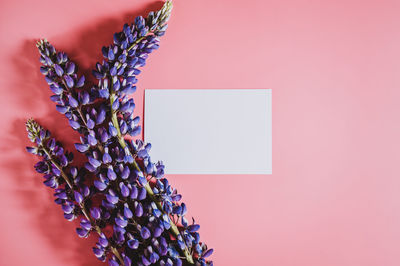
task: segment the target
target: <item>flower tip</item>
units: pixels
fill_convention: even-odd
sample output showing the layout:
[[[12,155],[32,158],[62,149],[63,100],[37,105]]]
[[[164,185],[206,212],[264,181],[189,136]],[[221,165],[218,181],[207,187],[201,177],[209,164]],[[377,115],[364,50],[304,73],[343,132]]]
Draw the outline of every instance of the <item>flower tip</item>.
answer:
[[[35,140],[39,135],[42,128],[33,118],[31,118],[27,120],[25,124],[27,132],[28,132],[28,136],[32,142],[35,142]]]
[[[43,38],[45,39],[39,39],[36,43],[36,45],[38,48],[41,47],[46,43],[48,43],[47,39]]]

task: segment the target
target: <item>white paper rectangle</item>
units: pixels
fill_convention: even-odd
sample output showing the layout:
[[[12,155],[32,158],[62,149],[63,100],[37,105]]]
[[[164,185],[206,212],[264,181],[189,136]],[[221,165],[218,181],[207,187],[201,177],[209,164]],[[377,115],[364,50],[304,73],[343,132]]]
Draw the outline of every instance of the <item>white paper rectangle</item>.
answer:
[[[151,89],[145,91],[144,140],[152,144],[151,155],[152,161],[162,160],[166,167],[164,171],[168,174],[272,174],[272,126],[271,89]]]

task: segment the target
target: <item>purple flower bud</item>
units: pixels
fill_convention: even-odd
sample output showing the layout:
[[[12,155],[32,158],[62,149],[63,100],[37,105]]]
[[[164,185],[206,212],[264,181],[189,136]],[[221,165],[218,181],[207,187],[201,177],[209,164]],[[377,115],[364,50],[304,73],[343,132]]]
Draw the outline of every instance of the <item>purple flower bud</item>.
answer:
[[[168,249],[166,247],[160,246],[158,252],[161,256],[166,256],[167,252],[168,254]],[[172,266],[172,260],[170,265]],[[165,266],[167,265],[169,264],[165,264]]]
[[[57,64],[54,64],[54,69],[56,73],[60,78],[64,73],[63,69]]]
[[[144,148],[148,151],[150,151],[151,147],[151,143],[147,143]]]
[[[154,208],[153,210],[153,214],[155,217],[159,217],[163,214],[162,213],[158,208]]]
[[[127,58],[125,54],[121,54],[118,58],[118,62],[119,60],[121,64],[122,62],[122,64],[125,63],[126,59]]]
[[[104,251],[101,249],[94,247],[93,246],[93,251],[96,257],[99,258],[103,256],[104,255]]]
[[[113,76],[117,75],[117,68],[118,67],[114,66],[110,69],[110,75]]]
[[[62,207],[62,211],[63,209],[64,213],[69,213],[73,212],[74,208],[73,209],[73,204],[72,206],[69,204],[63,204]]]
[[[213,252],[213,249],[208,249],[207,251],[203,252],[202,257],[202,258],[206,258],[210,256]]]
[[[178,205],[174,205],[176,206],[173,206],[172,213],[175,214],[180,214],[182,210],[182,207]]]
[[[146,266],[151,265],[151,262],[143,255],[142,254],[141,259],[142,263]]]
[[[99,92],[100,97],[106,99],[110,98],[109,97],[109,90],[107,89],[100,89]]]
[[[163,230],[161,227],[157,226],[154,230],[153,232],[153,236],[157,238],[162,234]]]
[[[106,116],[106,112],[104,108],[101,108],[97,116],[96,120],[96,124],[100,124],[104,122]]]
[[[109,266],[119,266],[119,264],[116,260],[112,259],[109,259]]]
[[[144,187],[140,187],[142,188],[139,188],[137,199],[140,200],[144,200],[146,198],[147,192],[145,188]]]
[[[98,160],[90,156],[88,156],[89,163],[95,168],[97,168],[101,166],[101,161]]]
[[[69,75],[73,74],[75,71],[75,64],[72,62],[68,62],[66,65],[66,73]]]
[[[99,208],[95,207],[94,207],[90,209],[90,213],[92,217],[96,220],[100,219],[101,217],[101,213]]]
[[[105,57],[107,60],[108,58],[108,47],[103,46],[102,49],[102,53],[104,58]]]
[[[83,218],[80,223],[81,227],[86,230],[89,231],[92,229],[92,225],[91,225],[90,221],[86,220],[88,219]]]
[[[83,201],[83,197],[79,192],[75,191],[74,190],[74,195],[76,202],[78,202],[80,205]]]
[[[107,173],[107,177],[111,180],[116,180],[117,177],[115,172],[114,171],[111,165],[108,167]]]
[[[128,197],[130,193],[129,188],[122,182],[120,182],[119,185],[121,191],[121,195],[124,197]]]
[[[76,217],[73,213],[64,213],[64,218],[68,220],[69,221],[73,221]]]
[[[128,127],[126,123],[126,122],[123,121],[121,124],[120,129],[121,133],[124,135],[127,133]]]
[[[62,104],[61,99],[59,95],[52,95],[51,97],[50,95],[50,100],[56,103],[57,104],[61,104],[61,102]]]
[[[118,91],[120,89],[120,85],[121,85],[119,80],[117,79],[113,84],[113,89],[114,91]],[[119,108],[114,108],[117,109]]]
[[[182,197],[181,194],[176,194],[171,196],[172,201],[180,201]]]
[[[202,248],[200,244],[196,244],[194,248],[195,251],[200,255],[203,253]]]
[[[177,241],[178,245],[181,250],[184,250],[186,247],[185,243],[181,240],[178,239]]]
[[[189,225],[187,228],[188,231],[192,233],[193,232],[195,232],[199,230],[200,229],[200,225],[196,224],[192,224],[194,225]]]
[[[181,222],[185,229],[186,228],[188,227],[188,221],[187,220],[184,216],[180,216],[183,218],[181,218]]]
[[[74,81],[70,76],[66,75],[63,76],[63,77],[65,81],[67,86],[69,87],[67,88],[72,88],[74,85]]]
[[[136,84],[137,82],[137,80],[135,76],[129,76],[131,77],[127,77],[126,79],[129,84]]]
[[[107,247],[108,245],[109,244],[107,239],[105,235],[103,234],[105,233],[101,233],[101,235],[100,235],[98,240],[99,244],[103,247]]]
[[[123,258],[125,266],[131,266],[132,264],[131,259],[129,257],[125,256],[124,255],[124,260]]]
[[[78,107],[79,105],[78,101],[73,97],[73,96],[69,95],[68,96],[69,105],[74,108]]]
[[[181,203],[182,210],[181,215],[184,216],[187,212],[186,204],[185,203]]]
[[[139,183],[143,186],[145,186],[147,184],[147,180],[144,176],[140,175],[139,174],[138,179]]]
[[[104,164],[108,164],[112,162],[112,159],[109,153],[105,153],[104,152],[103,157],[102,159]]]
[[[131,191],[130,198],[132,199],[136,199],[138,195],[138,190],[136,186],[134,185],[133,184]]]
[[[80,152],[82,152],[82,153],[87,151],[89,149],[89,145],[85,144],[75,143],[77,144],[74,144],[76,149]]]
[[[150,174],[152,173],[154,168],[154,164],[152,163],[148,163],[146,167],[146,171],[149,175]]]
[[[106,197],[107,201],[113,204],[114,204],[118,203],[119,199],[118,196],[110,195],[111,194],[106,194]]]
[[[96,170],[96,169],[93,165],[88,162],[87,161],[84,165],[87,170],[91,172],[95,172]]]
[[[46,186],[53,188],[54,188],[58,187],[58,183],[56,179],[57,178],[52,177],[48,179],[43,182]]]
[[[113,61],[115,58],[115,56],[112,49],[108,49],[108,55],[107,53],[108,60]]]
[[[88,143],[92,146],[98,145],[97,144],[97,139],[93,136],[89,134],[88,137]]]
[[[58,52],[56,58],[56,60],[60,65],[63,61],[63,53],[62,52]]]
[[[102,200],[102,206],[109,210],[111,210],[115,208],[116,207],[115,205],[111,203],[106,200]],[[109,217],[110,219],[110,216]]]
[[[146,149],[142,149],[138,151],[137,156],[140,158],[144,158],[148,157],[148,154]]]
[[[155,252],[153,252],[150,254],[150,258],[149,258],[151,263],[155,264],[158,260],[159,259],[159,255]]]
[[[95,187],[100,191],[104,191],[107,187],[108,186],[104,183],[98,180],[95,180],[94,183]]]
[[[137,217],[141,217],[143,214],[143,207],[141,203],[135,202],[135,216]]]
[[[53,165],[52,164],[52,169],[51,169],[54,174],[54,175],[59,176],[60,176],[61,172],[58,168]]]
[[[116,129],[113,125],[110,124],[109,127],[109,131],[110,135],[114,137],[117,136],[118,133]]]
[[[113,226],[114,233],[114,237],[118,243],[119,242],[120,242],[125,240],[125,236],[126,230],[123,228],[116,225]]]
[[[102,129],[100,135],[101,141],[102,143],[106,143],[109,139],[109,135],[108,135],[106,130],[103,128],[102,127],[103,131]]]
[[[84,229],[80,228],[76,228],[76,231],[79,237],[84,238],[86,238],[88,235],[88,231]]]
[[[59,192],[54,194],[57,198],[65,200],[69,199],[68,198],[65,192]]]
[[[43,66],[40,67],[40,72],[44,75],[48,74],[48,70],[49,71],[47,67]]]
[[[64,114],[67,112],[68,112],[69,108],[65,106],[60,105],[56,105],[56,110],[61,113]]]
[[[72,128],[76,130],[80,128],[80,123],[71,119],[70,121],[69,119],[69,123]]]
[[[171,221],[168,215],[167,214],[163,214],[162,217],[162,223],[165,229],[168,230],[169,230],[171,226],[170,223]]]
[[[49,85],[54,83],[54,80],[52,76],[48,75],[46,75],[45,78],[45,80]]]
[[[88,93],[89,92],[84,91],[83,92],[79,94],[79,97],[82,105],[87,105],[90,101],[90,97]]]
[[[133,128],[130,133],[131,136],[136,136],[140,134],[141,130],[141,126],[137,126]],[[147,157],[147,153],[145,153],[144,157],[142,154],[141,158]]]
[[[68,160],[67,158],[63,153],[59,158],[61,166],[64,167],[66,167],[68,164]]]
[[[124,228],[125,227],[128,225],[128,221],[122,218],[118,217],[115,218],[115,223],[119,226]]]
[[[85,82],[85,77],[83,76],[81,76],[77,82],[76,85],[77,89],[78,88],[84,87],[83,86]]]
[[[57,95],[61,95],[63,92],[63,88],[62,88],[55,84],[51,84],[50,86],[50,90]]]
[[[129,154],[125,156],[124,155],[123,161],[124,159],[124,163],[132,164],[134,160],[132,156]]]
[[[87,121],[87,126],[89,129],[93,129],[95,125],[95,122],[91,119],[89,118]]]
[[[139,241],[135,239],[131,239],[130,241],[129,239],[127,243],[129,248],[133,249],[137,249],[139,246]]]
[[[92,71],[93,76],[97,79],[101,79],[106,75],[103,73],[101,73],[95,70]]]
[[[118,110],[120,105],[120,103],[118,99],[114,101],[112,105],[112,109],[114,110]]]
[[[80,188],[81,193],[84,197],[88,197],[90,193],[90,191],[89,187],[83,184],[82,186],[81,184],[81,190]]]
[[[128,220],[129,219],[133,217],[133,214],[129,207],[127,203],[125,203],[124,206],[124,218],[125,216]]]
[[[167,201],[164,201],[163,204],[163,210],[168,214],[170,214],[172,211],[172,206],[171,202]]]
[[[133,85],[129,84],[128,85],[124,87],[124,88],[120,91],[124,94],[128,95],[134,93],[136,90],[136,86],[131,86]]]
[[[175,262],[174,266],[182,266],[182,262],[181,259],[177,258],[175,258]]]
[[[121,178],[123,179],[127,179],[128,178],[130,174],[130,170],[128,166],[125,166],[121,174]]]
[[[29,153],[33,154],[37,154],[38,150],[38,148],[36,147],[26,147],[26,149]]]

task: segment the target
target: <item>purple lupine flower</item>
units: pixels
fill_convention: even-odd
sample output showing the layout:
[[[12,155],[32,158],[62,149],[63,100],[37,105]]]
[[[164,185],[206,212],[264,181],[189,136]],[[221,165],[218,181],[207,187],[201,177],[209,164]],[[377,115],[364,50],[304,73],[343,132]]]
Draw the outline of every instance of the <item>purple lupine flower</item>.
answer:
[[[57,157],[57,164],[41,163],[36,167],[38,171],[47,175],[45,183],[49,186],[56,188],[57,203],[62,205],[66,219],[73,219],[82,214],[86,217],[81,220],[81,228],[76,229],[79,236],[86,238],[91,231],[99,232],[99,240],[93,250],[96,257],[103,262],[107,259],[110,265],[150,264],[181,265],[183,257],[190,264],[212,265],[201,257],[207,250],[204,244],[195,249],[199,242],[198,225],[194,223],[189,226],[185,217],[187,205],[180,203],[181,197],[169,184],[164,175],[164,165],[160,162],[152,162],[150,155],[150,143],[144,144],[139,139],[135,142],[126,140],[125,135],[137,136],[141,130],[139,117],[134,115],[135,102],[127,96],[136,90],[137,75],[141,72],[139,68],[144,66],[149,54],[159,46],[159,37],[164,36],[172,5],[168,0],[160,11],[150,12],[147,18],[137,17],[132,25],[125,24],[121,32],[114,34],[114,43],[102,49],[105,61],[96,64],[93,74],[98,81],[98,85],[84,87],[85,81],[84,76],[78,77],[76,64],[71,61],[65,53],[56,51],[47,41],[38,42],[38,47],[41,54],[40,60],[43,65],[40,69],[54,94],[50,99],[56,103],[56,109],[65,115],[70,125],[82,135],[79,143],[75,144],[76,149],[86,155],[87,161],[83,169],[67,171],[73,180],[72,191],[66,191],[62,178],[65,174],[63,168],[68,167],[72,160],[68,155],[63,156],[63,150],[54,143],[49,143]],[[93,184],[90,188],[83,184],[86,173],[94,177]],[[112,228],[112,234],[108,237],[100,230],[109,224]],[[38,144],[48,136],[47,132],[40,132]],[[90,197],[100,198],[101,203],[99,207],[94,204]],[[40,150],[30,147],[29,152],[40,154]],[[182,220],[182,228],[174,223]],[[157,180],[155,184],[149,182],[153,178]],[[88,204],[91,209],[82,211]],[[132,258],[141,258],[133,262]],[[118,246],[111,248],[114,243]]]
[[[76,229],[78,236],[84,238],[88,237],[91,230],[95,227],[100,230],[97,224],[90,219],[87,215],[87,211],[85,206],[85,198],[90,198],[90,188],[83,183],[82,175],[85,175],[84,170],[70,165],[72,160],[72,156],[60,146],[60,144],[50,137],[50,132],[41,127],[38,123],[33,120],[28,120],[26,126],[30,140],[38,146],[35,146],[38,155],[43,157],[41,161],[35,165],[35,169],[40,173],[44,174],[46,185],[54,189],[55,202],[60,205],[64,213],[64,217],[70,222],[82,214],[86,218],[82,218],[80,224],[81,227]],[[100,218],[101,213],[98,208],[91,208],[91,215],[96,219]],[[105,254],[109,253],[109,249],[104,249],[103,247],[102,251],[101,260],[105,260]],[[106,240],[104,234],[101,234],[103,244]],[[100,254],[100,250],[96,249],[94,254]]]

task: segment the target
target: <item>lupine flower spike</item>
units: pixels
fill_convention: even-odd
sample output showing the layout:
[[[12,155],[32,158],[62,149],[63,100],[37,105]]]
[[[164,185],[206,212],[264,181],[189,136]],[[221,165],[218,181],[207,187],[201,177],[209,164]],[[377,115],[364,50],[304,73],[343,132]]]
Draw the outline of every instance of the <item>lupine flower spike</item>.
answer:
[[[36,170],[44,175],[44,184],[54,190],[55,202],[60,205],[67,220],[80,219],[80,226],[76,231],[79,237],[86,238],[92,233],[97,233],[98,241],[93,248],[94,255],[101,261],[108,261],[109,265],[192,265],[213,265],[209,258],[213,251],[200,241],[199,227],[193,218],[190,224],[185,216],[188,207],[181,200],[182,196],[172,187],[164,176],[164,166],[162,162],[152,162],[150,155],[151,143],[144,143],[139,138],[135,141],[129,140],[125,136],[137,136],[141,130],[139,117],[134,114],[135,101],[127,96],[136,91],[137,77],[151,52],[159,47],[159,38],[165,34],[173,3],[167,0],[160,11],[149,13],[147,17],[136,17],[133,24],[125,24],[122,31],[114,34],[113,43],[101,50],[104,60],[96,65],[92,75],[98,80],[98,84],[88,84],[83,75],[78,75],[77,64],[71,61],[66,53],[57,51],[47,40],[40,40],[37,44],[42,65],[40,69],[53,93],[51,99],[56,105],[56,110],[65,115],[71,127],[81,134],[80,143],[75,144],[76,150],[86,155],[87,160],[83,167],[73,166],[73,154],[64,150],[60,143],[50,136],[50,132],[31,119],[26,124],[29,139],[36,145],[27,148],[28,152],[38,155],[42,160],[35,165]]]

